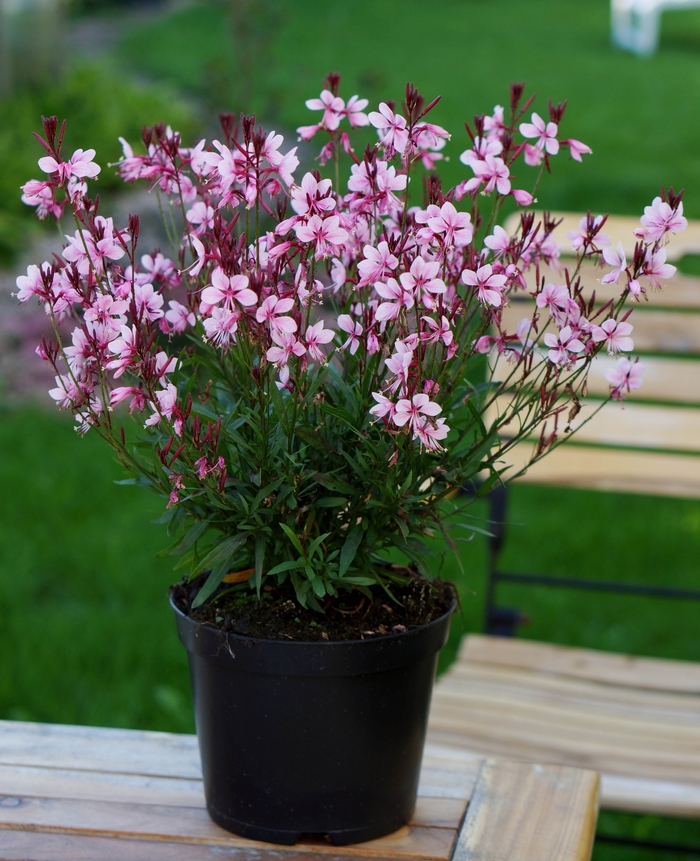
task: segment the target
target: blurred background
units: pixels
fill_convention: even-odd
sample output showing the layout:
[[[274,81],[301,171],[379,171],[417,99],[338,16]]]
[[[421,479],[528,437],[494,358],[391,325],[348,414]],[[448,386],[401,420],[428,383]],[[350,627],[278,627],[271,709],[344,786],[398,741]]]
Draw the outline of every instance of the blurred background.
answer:
[[[99,439],[75,435],[71,420],[54,411],[45,392],[51,382],[33,351],[45,323],[42,312],[19,307],[10,295],[28,262],[40,263],[56,239],[55,225],[41,225],[20,201],[19,185],[39,175],[40,145],[30,136],[44,114],[67,118],[66,150],[94,147],[103,169],[97,187],[106,206],[126,213],[149,201],[146,192],[125,192],[107,164],[120,158],[119,135],[137,144],[142,124],[168,123],[190,141],[214,135],[219,111],[252,112],[294,146],[296,126],[312,122],[303,101],[318,95],[326,72],[342,72],[341,95],[401,102],[407,80],[428,97],[444,97],[430,118],[453,133],[440,174],[448,187],[467,175],[457,156],[468,146],[463,123],[508,101],[508,83],[525,80],[528,93],[538,93],[534,109],[545,115],[548,101],[568,101],[562,134],[584,141],[594,151],[580,165],[561,154],[537,193],[546,208],[638,215],[663,186],[685,187],[686,216],[700,218],[700,125],[696,119],[700,85],[700,8],[664,13],[658,51],[642,58],[611,46],[609,0],[444,0],[430,8],[416,0],[337,2],[297,0],[0,0],[0,517],[0,718],[193,732],[185,658],[165,599],[174,561],[155,557],[166,541],[163,527],[152,523],[162,512],[161,502],[137,489],[113,484],[124,477]],[[700,546],[700,502],[605,493],[518,486],[512,491],[510,540],[503,563],[507,569],[696,587]],[[524,608],[532,619],[526,637],[632,653],[700,660],[697,604],[504,586],[501,603]],[[485,559],[484,539],[477,538],[462,549],[463,574],[451,558],[441,574],[459,583],[463,610],[441,662],[451,661],[462,632],[481,629]],[[697,824],[608,815],[608,829],[699,843]],[[301,147],[302,170],[312,167],[316,148]],[[699,273],[698,259],[685,258],[680,270]],[[647,858],[643,854],[617,848],[614,858]]]

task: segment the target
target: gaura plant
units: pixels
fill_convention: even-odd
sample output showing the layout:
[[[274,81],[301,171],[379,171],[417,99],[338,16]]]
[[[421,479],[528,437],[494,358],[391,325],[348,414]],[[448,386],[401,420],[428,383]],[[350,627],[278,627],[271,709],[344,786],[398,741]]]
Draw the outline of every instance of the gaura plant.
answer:
[[[320,610],[345,590],[389,588],[398,575],[380,561],[395,550],[427,576],[430,538],[440,533],[454,551],[453,525],[474,529],[461,504],[445,507],[445,498],[470,482],[480,496],[509,476],[503,457],[527,436],[533,440],[531,464],[558,444],[584,390],[591,359],[602,350],[626,353],[633,348],[625,299],[638,300],[675,270],[665,262],[664,240],[685,226],[680,195],[661,195],[644,211],[633,261],[605,247],[604,218],[587,215],[573,239],[578,256],[570,268],[561,267],[551,219],[524,211],[515,236],[496,224],[503,202],[529,207],[543,173],[563,150],[579,163],[589,147],[559,134],[565,105],[549,105],[549,120],[533,112],[520,84],[511,86],[509,105],[466,125],[469,146],[460,156],[466,179],[446,192],[435,172],[450,134],[426,118],[436,107],[408,84],[401,111],[388,101],[366,114],[367,99],[339,96],[339,75],[329,74],[320,97],[306,102],[319,121],[297,129],[304,142],[323,134],[318,168],[297,179],[297,148],[282,151],[283,136],[257,128],[254,116],[221,115],[221,139],[185,147],[177,133],[162,125],[143,130],[144,154],[136,154],[125,140],[118,172],[128,184],[143,179],[162,201],[171,252],[140,253],[138,215],[119,226],[88,195],[88,182],[101,172],[91,148],[62,156],[64,125],[45,118],[40,167],[48,178],[23,185],[25,203],[36,206],[38,217],[69,215],[75,223],[61,254],[17,278],[19,300],[39,299],[51,319],[54,334],[37,349],[57,374],[51,398],[76,416],[79,430],[103,436],[135,481],[165,496],[165,519],[191,579],[207,571],[194,606],[207,602],[223,582],[238,590],[289,589],[302,606]],[[578,275],[584,257],[614,267],[601,280],[620,285],[619,298],[601,305]],[[622,356],[610,376],[613,399],[639,386],[641,366]],[[529,314],[508,332],[503,311],[515,294],[530,298]],[[534,170],[530,191],[514,187],[516,164],[520,175]],[[355,139],[364,126],[374,139],[359,150]],[[528,294],[526,270],[536,272],[536,288]],[[538,273],[556,271],[554,284]]]

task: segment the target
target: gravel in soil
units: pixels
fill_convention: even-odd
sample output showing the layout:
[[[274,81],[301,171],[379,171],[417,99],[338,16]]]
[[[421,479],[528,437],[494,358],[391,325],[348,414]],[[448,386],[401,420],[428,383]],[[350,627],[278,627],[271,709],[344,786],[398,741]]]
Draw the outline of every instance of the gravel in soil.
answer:
[[[259,601],[254,594],[223,589],[204,605],[194,610],[190,607],[204,578],[198,578],[188,585],[185,581],[173,586],[173,598],[179,608],[196,621],[227,632],[256,638],[307,641],[334,641],[366,639],[399,633],[419,627],[437,619],[448,611],[455,597],[453,585],[437,580],[430,581],[409,571],[404,585],[392,585],[391,590],[394,600],[381,589],[373,590],[371,600],[357,589],[327,600],[323,613],[301,607],[294,599],[294,593],[287,589],[265,587]]]

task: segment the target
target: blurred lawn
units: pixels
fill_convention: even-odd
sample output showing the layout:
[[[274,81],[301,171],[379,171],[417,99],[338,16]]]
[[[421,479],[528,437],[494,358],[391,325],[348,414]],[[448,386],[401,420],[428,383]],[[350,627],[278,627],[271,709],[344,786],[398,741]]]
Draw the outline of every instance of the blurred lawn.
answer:
[[[236,80],[236,48],[229,41],[224,3],[202,2],[182,8],[159,22],[132,30],[111,60],[130,72],[189,91],[214,110],[256,110],[293,143],[295,127],[312,121],[302,102],[317,94],[328,70],[343,72],[343,94],[400,100],[407,79],[429,96],[444,95],[432,117],[454,133],[444,177],[450,185],[466,174],[457,157],[467,145],[461,122],[506,100],[509,81],[522,80],[540,97],[534,108],[545,114],[547,98],[569,101],[563,132],[588,143],[595,152],[581,165],[555,158],[555,176],[545,181],[539,195],[542,206],[636,214],[664,185],[686,186],[686,213],[700,218],[700,136],[694,108],[700,89],[700,10],[665,14],[660,52],[643,60],[609,47],[608,0],[445,0],[430,13],[414,0],[333,4],[316,0],[297,0],[296,4],[269,3],[277,25],[256,36],[261,49],[252,66],[253,82]],[[114,486],[121,472],[97,437],[78,438],[64,418],[31,407],[0,412],[0,444],[6,453],[0,464],[0,653],[7,656],[0,678],[0,717],[192,732],[186,661],[165,599],[173,561],[154,558],[165,541],[164,530],[151,523],[163,510],[160,501],[135,488]],[[520,486],[512,490],[510,535],[503,566],[515,570],[698,587],[700,502]],[[699,660],[698,606],[671,601],[505,586],[500,602],[526,610],[533,619],[527,637],[634,653]],[[459,583],[463,609],[441,663],[449,662],[462,632],[481,628],[485,558],[483,538],[461,546],[464,576],[449,558],[443,575]],[[608,833],[620,830],[642,837],[700,843],[698,824],[606,814],[602,819]],[[597,846],[595,861],[662,859],[664,855]],[[244,91],[253,93],[251,104],[238,104]]]

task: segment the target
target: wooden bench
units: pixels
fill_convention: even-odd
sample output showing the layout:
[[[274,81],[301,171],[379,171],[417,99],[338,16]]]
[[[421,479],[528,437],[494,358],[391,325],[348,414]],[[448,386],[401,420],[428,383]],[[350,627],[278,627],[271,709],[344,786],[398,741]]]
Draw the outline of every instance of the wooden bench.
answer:
[[[207,861],[230,858],[239,861],[347,861],[517,861],[588,861],[591,855],[598,805],[598,774],[568,767],[504,762],[472,755],[446,744],[429,744],[424,755],[417,808],[411,823],[390,836],[356,846],[334,847],[317,838],[287,848],[254,842],[232,835],[213,823],[206,814],[196,737],[187,735],[0,721],[0,861]]]
[[[700,819],[700,664],[620,655],[507,638],[472,635],[465,638],[457,662],[438,680],[433,696],[428,735],[430,743],[455,746],[473,755],[497,756],[516,760],[592,768],[601,774],[601,808]]]

